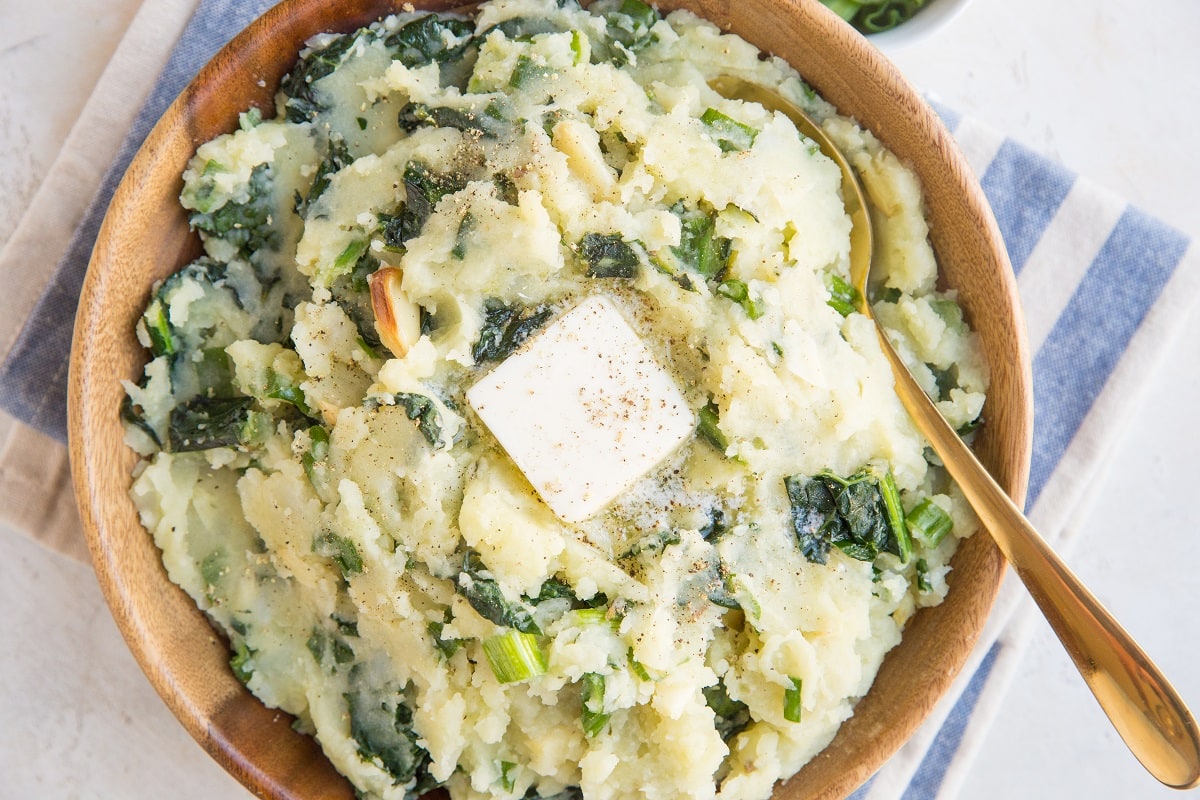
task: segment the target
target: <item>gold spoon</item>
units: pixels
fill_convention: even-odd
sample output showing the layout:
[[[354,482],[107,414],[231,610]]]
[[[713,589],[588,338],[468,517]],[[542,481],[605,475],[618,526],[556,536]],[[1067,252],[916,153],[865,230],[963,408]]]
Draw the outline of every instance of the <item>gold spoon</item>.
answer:
[[[1052,550],[968,448],[917,383],[891,345],[882,326],[875,322],[880,343],[893,371],[896,391],[905,407],[1032,596],[1119,734],[1144,767],[1165,785],[1182,790],[1200,785],[1200,741],[1196,721],[1169,682],[1129,635]],[[873,235],[864,190],[844,155],[809,115],[770,88],[724,75],[709,82],[713,89],[726,98],[754,102],[788,116],[800,132],[814,141],[841,169],[844,201],[852,223],[850,249],[851,281],[858,293],[857,310],[875,321],[868,301],[868,279],[872,261]]]

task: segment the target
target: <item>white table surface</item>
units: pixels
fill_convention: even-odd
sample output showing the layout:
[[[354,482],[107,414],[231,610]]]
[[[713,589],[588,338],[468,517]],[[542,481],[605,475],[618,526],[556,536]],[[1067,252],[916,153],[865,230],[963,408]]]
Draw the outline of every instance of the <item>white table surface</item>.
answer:
[[[1161,0],[1152,4],[1097,0],[977,0],[933,37],[890,54],[916,85],[960,111],[968,112],[1200,239],[1200,47],[1200,4],[1194,0]],[[0,798],[245,798],[250,796],[191,741],[155,694],[123,645],[89,567],[52,554],[11,531],[0,529],[0,605],[7,620],[0,669]],[[1194,551],[1200,539],[1195,447],[1200,437],[1200,310],[1167,354],[1166,367],[1147,376],[1145,392],[1089,508],[1075,523],[1088,531],[1070,557],[1073,566],[1167,672],[1186,700],[1200,709],[1200,619]],[[0,246],[7,239],[54,157],[140,0],[0,0]],[[1155,783],[1123,748],[1045,624],[1039,622],[1035,639],[963,790],[964,799],[1088,797],[1103,800],[1178,796]]]

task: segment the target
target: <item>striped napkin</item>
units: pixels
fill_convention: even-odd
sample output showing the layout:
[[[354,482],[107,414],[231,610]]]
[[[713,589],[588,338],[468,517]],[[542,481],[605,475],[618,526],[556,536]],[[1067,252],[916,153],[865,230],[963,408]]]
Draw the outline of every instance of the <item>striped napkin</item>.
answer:
[[[1070,549],[1068,522],[1087,501],[1086,490],[1105,463],[1120,426],[1200,287],[1200,248],[1176,231],[1049,160],[973,120],[941,107],[937,108],[978,175],[1004,236],[1024,303],[1034,359],[1035,445],[1027,510],[1034,523],[1061,552]],[[155,120],[211,55],[272,2],[268,0],[156,0],[140,10],[37,197],[0,256],[0,277],[12,289],[0,298],[0,406],[9,416],[0,415],[0,520],[62,552],[86,558],[71,495],[66,456],[66,369],[74,311],[93,241],[112,192]],[[1037,612],[1010,576],[972,658],[951,691],[914,738],[852,797],[856,800],[921,800],[954,797],[1020,659]]]

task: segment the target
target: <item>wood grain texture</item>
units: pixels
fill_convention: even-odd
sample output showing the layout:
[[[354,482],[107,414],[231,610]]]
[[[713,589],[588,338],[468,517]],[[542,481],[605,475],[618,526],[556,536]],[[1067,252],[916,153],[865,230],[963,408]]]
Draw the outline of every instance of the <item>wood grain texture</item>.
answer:
[[[120,629],[148,678],[192,736],[256,795],[281,800],[354,797],[349,784],[334,772],[311,738],[292,732],[288,715],[264,708],[229,672],[227,646],[188,597],[169,581],[152,540],[140,525],[128,494],[135,457],[124,445],[119,413],[123,379],[135,379],[145,361],[133,328],[149,297],[150,286],[199,252],[178,202],[183,168],[199,143],[235,127],[238,113],[253,104],[271,116],[274,89],[308,36],[321,31],[348,31],[398,9],[399,4],[382,0],[290,0],[274,8],[221,51],[172,105],[150,135],[119,186],[99,234],[79,305],[69,380],[69,416],[73,476],[82,519],[99,580]],[[867,127],[916,172],[925,188],[933,243],[946,285],[956,288],[971,324],[980,333],[992,373],[985,428],[975,448],[998,481],[1019,504],[1024,500],[1031,452],[1032,408],[1030,361],[1014,280],[997,228],[975,179],[938,118],[882,55],[814,0],[668,0],[662,8],[686,7],[790,62],[826,98]],[[1003,574],[1003,560],[989,538],[978,534],[963,545],[953,561],[948,601],[913,617],[899,646],[889,654],[874,686],[828,748],[775,792],[779,800],[843,798],[875,772],[912,734],[960,670],[984,623]],[[414,5],[436,11],[461,4],[433,0]]]

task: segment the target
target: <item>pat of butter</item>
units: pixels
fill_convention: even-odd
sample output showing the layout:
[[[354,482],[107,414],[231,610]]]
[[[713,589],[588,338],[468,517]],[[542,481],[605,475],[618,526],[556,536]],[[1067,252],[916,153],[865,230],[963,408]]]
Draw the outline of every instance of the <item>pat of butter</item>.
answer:
[[[568,311],[466,392],[469,403],[549,507],[565,522],[580,522],[595,514],[665,459],[694,432],[696,420],[681,391],[609,300],[594,295]]]

